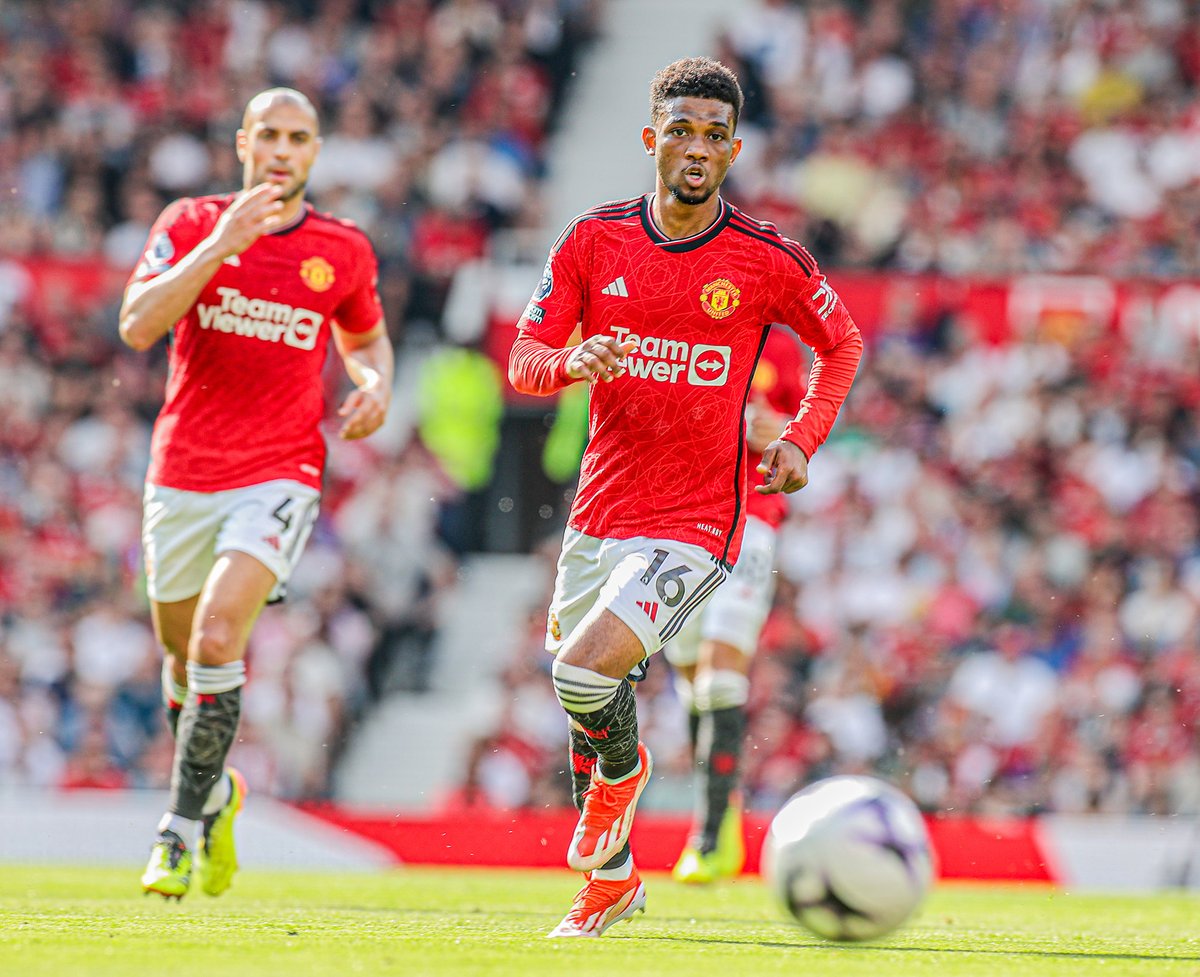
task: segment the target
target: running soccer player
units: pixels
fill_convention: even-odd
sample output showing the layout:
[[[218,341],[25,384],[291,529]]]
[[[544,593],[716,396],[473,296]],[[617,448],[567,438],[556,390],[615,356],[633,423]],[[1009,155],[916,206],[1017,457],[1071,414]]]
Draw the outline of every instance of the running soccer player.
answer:
[[[650,89],[650,123],[641,131],[645,150],[656,162],[654,193],[597,207],[571,222],[554,246],[540,282],[518,325],[510,360],[510,380],[522,392],[547,395],[578,380],[590,383],[589,440],[562,549],[548,621],[547,648],[557,654],[551,672],[556,693],[566,712],[579,821],[568,847],[567,864],[587,877],[569,912],[550,936],[590,938],[645,907],[645,893],[628,844],[636,804],[651,775],[651,756],[639,739],[631,672],[679,632],[724,580],[741,547],[747,489],[743,417],[758,357],[771,323],[786,323],[815,353],[800,411],[762,452],[760,493],[794,492],[806,484],[808,458],[826,438],[853,380],[863,345],[859,331],[807,251],[766,224],[748,218],[716,193],[742,145],[735,132],[743,100],[736,76],[714,60],[695,58],[676,62],[656,74]],[[577,325],[584,336],[578,345],[566,346]]]
[[[727,582],[717,590],[701,615],[695,615],[662,652],[676,672],[676,687],[689,711],[689,727],[696,784],[696,805],[691,836],[672,872],[677,880],[698,885],[739,874],[745,857],[738,781],[745,729],[745,707],[749,694],[749,667],[773,599],[776,532],[788,513],[783,495],[747,493],[746,520],[740,556]],[[804,364],[794,335],[779,326],[771,328],[753,377],[746,421],[749,472],[756,469],[762,453],[802,402]]]
[[[239,725],[246,641],[265,602],[281,597],[317,514],[326,449],[319,427],[323,413],[322,369],[331,337],[356,388],[340,406],[342,439],[364,438],[383,424],[389,404],[394,364],[376,285],[376,260],[370,242],[354,225],[316,212],[304,199],[307,176],[320,148],[318,117],[309,100],[296,90],[277,88],[258,93],[248,104],[234,145],[244,170],[241,193],[176,200],[163,211],[152,229],[144,257],[129,280],[120,314],[120,336],[129,346],[143,351],[170,333],[170,372],[164,404],[155,424],[144,501],[143,546],[153,625],[164,651],[163,688],[167,718],[176,740],[169,802],[141,882],[145,891],[182,899],[191,882],[193,859],[202,890],[216,896],[228,888],[237,865],[232,824],[247,792],[242,776],[224,764]]]

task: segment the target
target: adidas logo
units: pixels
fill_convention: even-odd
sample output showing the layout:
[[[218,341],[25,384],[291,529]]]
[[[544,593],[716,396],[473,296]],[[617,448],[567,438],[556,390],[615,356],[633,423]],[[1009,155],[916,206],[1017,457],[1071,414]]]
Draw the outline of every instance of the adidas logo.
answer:
[[[656,622],[659,606],[657,602],[649,601],[635,601],[636,605],[645,612],[650,619],[652,623]]]
[[[629,295],[622,275],[606,286],[602,290],[602,294],[607,295],[621,297],[628,297]]]
[[[236,253],[226,258],[223,263],[229,265],[237,267],[241,266],[240,258]]]

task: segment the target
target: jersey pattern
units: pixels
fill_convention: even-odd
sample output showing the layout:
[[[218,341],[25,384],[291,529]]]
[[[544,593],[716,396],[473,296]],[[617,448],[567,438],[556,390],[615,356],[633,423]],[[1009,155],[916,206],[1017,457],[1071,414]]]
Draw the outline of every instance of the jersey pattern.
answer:
[[[349,332],[367,332],[381,320],[376,258],[368,239],[352,223],[321,214],[306,205],[296,223],[258,239],[247,251],[227,259],[172,330],[165,401],[154,426],[148,482],[189,491],[212,492],[286,477],[320,489],[327,449],[319,427],[325,409],[321,376],[333,324]],[[200,244],[235,197],[227,195],[180,199],[166,208],[152,228],[147,249],[129,282],[144,281],[163,273]]]
[[[751,401],[760,400],[776,412],[793,416],[799,408],[805,392],[804,376],[807,369],[800,346],[792,332],[780,326],[774,326],[770,330],[751,382]],[[788,497],[782,494],[764,495],[754,491],[754,486],[763,484],[763,476],[756,471],[762,457],[761,453],[748,449],[747,468],[748,485],[747,498],[747,514],[755,516],[774,528],[778,528],[785,519],[789,508]]]
[[[658,537],[700,545],[720,561],[732,564],[739,553],[747,486],[744,414],[756,365],[772,323],[785,323],[816,353],[806,397],[784,434],[809,456],[825,438],[850,386],[863,347],[859,331],[807,251],[766,224],[752,220],[722,199],[717,220],[706,230],[688,239],[670,240],[654,225],[650,195],[597,206],[571,223],[554,246],[542,277],[520,321],[510,363],[510,378],[524,392],[548,394],[570,382],[564,370],[570,350],[564,348],[578,325],[584,337],[602,334],[638,343],[623,377],[591,386],[588,442],[570,520],[570,526],[597,538]]]

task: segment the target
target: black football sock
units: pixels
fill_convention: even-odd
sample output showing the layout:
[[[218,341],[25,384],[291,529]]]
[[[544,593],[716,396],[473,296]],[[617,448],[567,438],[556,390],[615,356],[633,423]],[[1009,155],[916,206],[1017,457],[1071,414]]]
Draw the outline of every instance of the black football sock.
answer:
[[[719,829],[728,807],[731,794],[738,785],[741,752],[746,723],[744,707],[736,706],[703,713],[700,729],[696,767],[698,778],[696,823],[701,831],[696,847],[704,853],[716,849]]]
[[[200,666],[188,663],[190,691],[180,716],[171,782],[170,811],[186,818],[198,820],[202,817],[204,804],[218,778],[222,775],[228,753],[235,739],[241,710],[241,686],[245,680],[243,662],[222,666]],[[223,685],[233,687],[215,691]]]
[[[598,756],[598,774],[608,780],[617,780],[631,773],[638,765],[638,724],[635,695],[631,684],[624,679],[614,679],[591,670],[555,661],[553,668],[553,682],[560,702]]]
[[[575,808],[582,811],[583,795],[590,782],[592,772],[596,764],[598,756],[582,731],[578,729],[573,720],[569,722],[569,757],[572,786],[572,798]]]

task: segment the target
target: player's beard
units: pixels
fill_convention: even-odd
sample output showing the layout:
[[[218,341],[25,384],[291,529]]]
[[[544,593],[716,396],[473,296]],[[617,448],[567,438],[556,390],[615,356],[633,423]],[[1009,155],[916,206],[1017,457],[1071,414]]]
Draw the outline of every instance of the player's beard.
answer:
[[[279,200],[287,202],[304,193],[307,185],[307,180],[298,180],[293,187],[284,194]]]
[[[674,198],[685,205],[696,206],[703,204],[708,201],[718,188],[719,184],[693,189],[674,182],[664,181],[668,190]]]
[[[307,179],[297,179],[294,184],[286,189],[279,199],[280,201],[285,203],[290,201],[306,191]],[[269,174],[265,171],[257,176],[252,185],[259,185],[269,182]]]

